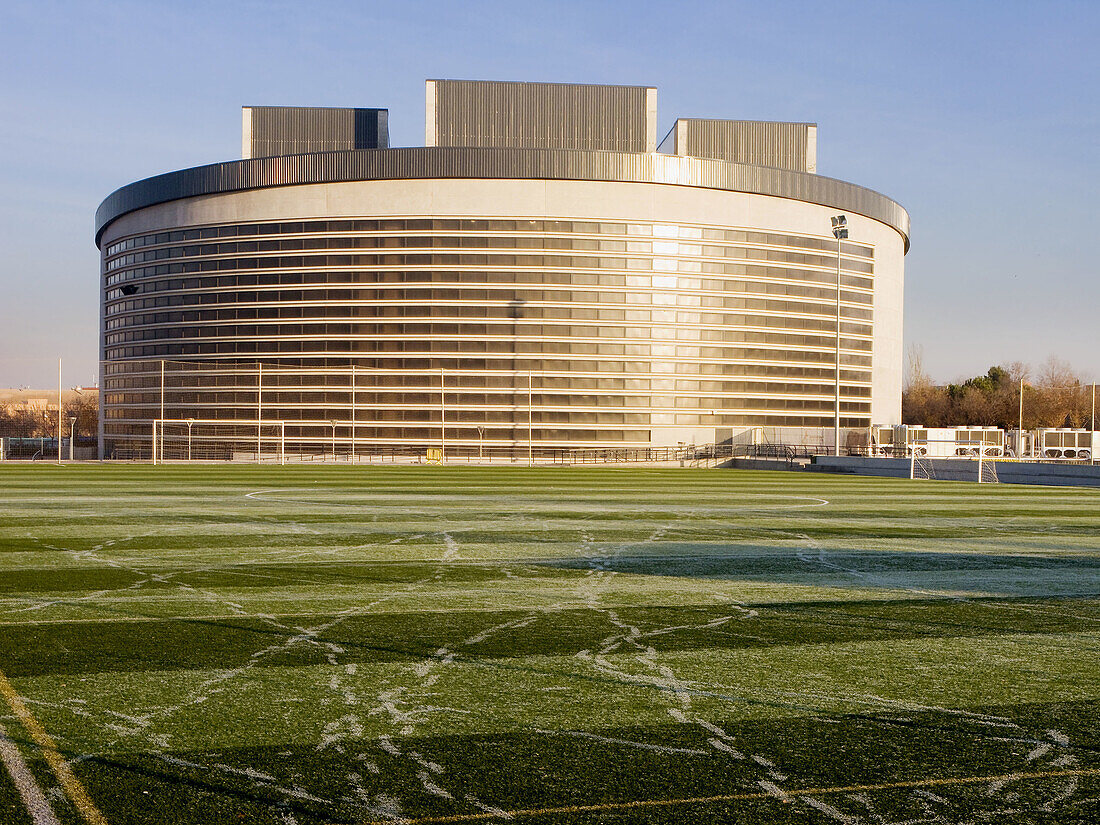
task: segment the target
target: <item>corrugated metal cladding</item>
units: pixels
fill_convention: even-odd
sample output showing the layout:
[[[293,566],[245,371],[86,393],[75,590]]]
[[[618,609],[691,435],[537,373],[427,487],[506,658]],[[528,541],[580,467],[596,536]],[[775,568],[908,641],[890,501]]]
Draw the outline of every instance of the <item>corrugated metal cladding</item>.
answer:
[[[698,119],[679,119],[673,131],[676,155],[719,159],[732,162],[781,168],[804,172],[816,171],[816,145],[816,124],[804,123]]]
[[[246,141],[245,158],[255,158],[342,150],[387,148],[389,144],[388,133],[388,109],[287,107],[245,107],[246,135],[249,131],[250,122],[251,142]]]
[[[655,106],[648,106],[651,97],[655,103],[655,89],[647,87],[480,81],[434,80],[427,83],[428,96],[434,96],[434,130],[430,123],[427,131],[435,146],[570,149],[599,151],[640,152],[655,151]],[[430,116],[433,108],[430,100],[427,108]]]
[[[908,251],[910,218],[904,208],[880,193],[853,184],[814,174],[693,157],[680,157],[647,153],[440,147],[334,152],[233,161],[181,170],[135,182],[115,191],[105,199],[96,212],[96,243],[109,223],[128,212],[180,198],[277,186],[358,181],[445,178],[571,180],[672,184],[783,197],[823,205],[872,218],[892,227],[903,236]]]

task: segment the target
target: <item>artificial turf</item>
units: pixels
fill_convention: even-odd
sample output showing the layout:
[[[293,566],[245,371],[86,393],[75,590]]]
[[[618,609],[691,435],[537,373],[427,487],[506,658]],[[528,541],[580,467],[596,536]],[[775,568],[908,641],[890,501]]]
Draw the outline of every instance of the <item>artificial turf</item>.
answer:
[[[1095,822],[1100,809],[1100,491],[713,470],[185,466],[0,466],[0,669],[67,761],[107,823],[352,823],[381,821],[621,823]],[[63,823],[83,821],[31,733],[5,701],[0,718]],[[0,771],[0,822],[32,822],[7,772]]]

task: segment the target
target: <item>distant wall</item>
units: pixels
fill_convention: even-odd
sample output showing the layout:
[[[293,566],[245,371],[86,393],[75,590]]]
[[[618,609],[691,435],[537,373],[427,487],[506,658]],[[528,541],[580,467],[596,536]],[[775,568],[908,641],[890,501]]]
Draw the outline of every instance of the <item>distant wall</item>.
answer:
[[[994,461],[990,462],[995,466],[999,483],[1061,486],[1077,486],[1100,487],[1100,465],[1077,465]],[[906,459],[817,456],[806,469],[817,472],[907,478],[910,474],[910,460]],[[923,459],[923,463],[931,468],[936,480],[977,481],[978,460]]]

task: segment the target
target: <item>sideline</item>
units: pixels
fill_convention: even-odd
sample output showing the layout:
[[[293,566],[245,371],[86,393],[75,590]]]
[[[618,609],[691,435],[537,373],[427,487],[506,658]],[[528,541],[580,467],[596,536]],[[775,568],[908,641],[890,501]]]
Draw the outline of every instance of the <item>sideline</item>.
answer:
[[[762,493],[741,494],[741,498],[765,499],[779,502],[756,505],[749,503],[742,505],[715,505],[691,510],[692,515],[731,511],[738,515],[746,512],[803,509],[829,506],[831,501],[814,496]],[[254,501],[344,507],[366,507],[395,498],[404,500],[409,497],[404,493],[366,491],[362,493],[363,501],[328,501],[321,499],[287,498],[269,496],[273,493],[298,493],[311,491],[308,487],[257,490],[243,494],[243,497]],[[507,496],[505,492],[488,496],[458,495],[444,500],[452,502],[456,499],[478,503],[492,502]],[[346,493],[350,488],[323,489],[318,492],[333,493]],[[608,509],[637,508],[636,504],[624,501],[619,503],[623,506]],[[781,501],[790,499],[792,503]]]
[[[34,778],[16,745],[8,736],[5,727],[0,723],[0,757],[17,789],[27,811],[34,825],[60,825],[59,821],[50,806],[42,789]]]
[[[107,821],[96,807],[66,760],[62,757],[53,740],[31,713],[4,673],[0,670],[0,692],[24,728],[38,746],[69,798],[82,816],[91,825],[107,825]]]
[[[422,825],[469,822],[539,816],[621,810],[719,802],[776,799],[775,792],[747,792],[745,793],[700,797],[627,801],[623,802],[511,810],[498,813],[487,812],[455,815],[418,817],[393,820],[404,825]],[[781,790],[780,802],[789,803],[801,797],[842,793],[853,793],[882,790],[944,786],[1061,777],[1100,776],[1100,768],[1033,772],[1020,772],[996,775],[939,778],[871,784]]]

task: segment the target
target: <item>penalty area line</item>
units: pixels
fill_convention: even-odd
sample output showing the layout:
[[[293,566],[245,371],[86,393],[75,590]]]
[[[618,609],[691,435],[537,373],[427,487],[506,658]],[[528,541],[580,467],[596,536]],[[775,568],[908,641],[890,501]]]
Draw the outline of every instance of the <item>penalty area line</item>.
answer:
[[[107,825],[107,821],[94,804],[83,786],[72,771],[71,767],[58,750],[54,741],[31,713],[4,673],[0,670],[0,692],[21,724],[41,751],[43,756],[60,783],[65,792],[86,822],[90,825]]]
[[[769,792],[746,792],[714,796],[658,799],[510,810],[497,813],[492,812],[407,818],[392,820],[403,825],[432,825],[566,814],[662,807],[722,802],[776,799],[776,794]],[[1100,768],[1028,772],[1018,772],[998,775],[934,778],[883,783],[792,789],[783,789],[780,801],[788,803],[802,797],[843,793],[854,793],[896,789],[917,788],[1064,777],[1100,776]]]

